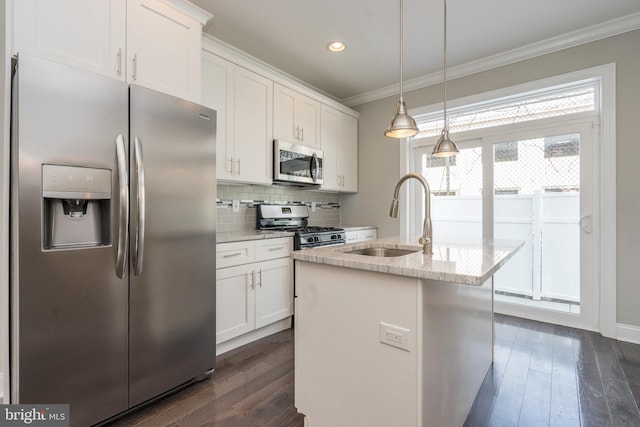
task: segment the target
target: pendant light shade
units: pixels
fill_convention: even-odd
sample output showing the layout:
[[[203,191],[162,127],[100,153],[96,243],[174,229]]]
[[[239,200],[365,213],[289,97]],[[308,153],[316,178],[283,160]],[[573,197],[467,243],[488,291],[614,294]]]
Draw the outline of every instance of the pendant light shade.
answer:
[[[391,118],[385,133],[386,137],[399,138],[404,138],[416,135],[418,132],[417,126],[415,121],[407,112],[405,103],[401,95],[398,101],[395,114]]]
[[[447,116],[447,94],[446,90],[447,78],[447,7],[446,0],[444,0],[444,46],[443,50],[444,64],[444,101],[443,105],[444,117],[444,126],[441,135],[436,144],[432,153],[432,156],[437,157],[447,157],[455,155],[459,153],[459,151],[454,141],[451,140],[449,136],[449,130]]]
[[[459,151],[456,145],[449,137],[449,131],[446,127],[442,131],[441,135],[436,144],[432,153],[432,157],[447,157],[455,155],[459,153]]]
[[[405,103],[403,97],[403,0],[400,0],[400,95],[395,113],[390,120],[387,128],[385,131],[385,136],[393,138],[405,138],[413,136],[419,132],[415,121],[407,112]]]

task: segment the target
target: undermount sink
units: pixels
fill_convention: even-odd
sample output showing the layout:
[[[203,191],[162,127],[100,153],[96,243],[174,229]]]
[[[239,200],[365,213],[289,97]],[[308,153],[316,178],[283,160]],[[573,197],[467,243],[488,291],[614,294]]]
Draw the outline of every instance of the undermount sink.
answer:
[[[415,250],[397,249],[393,248],[377,247],[371,247],[369,248],[361,249],[345,252],[349,254],[360,255],[372,256],[377,257],[396,257],[410,254],[419,252]]]

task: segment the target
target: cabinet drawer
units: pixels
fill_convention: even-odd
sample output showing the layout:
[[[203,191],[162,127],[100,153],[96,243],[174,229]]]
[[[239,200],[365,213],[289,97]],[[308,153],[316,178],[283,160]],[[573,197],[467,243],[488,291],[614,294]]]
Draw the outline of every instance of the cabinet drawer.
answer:
[[[377,229],[368,229],[360,231],[360,239],[363,240],[372,240],[377,238]]]
[[[255,246],[253,241],[244,241],[240,242],[235,242],[219,244],[216,245],[216,269],[227,267],[249,263],[253,263],[255,259]]]
[[[262,261],[280,258],[289,257],[293,248],[292,239],[291,237],[284,237],[286,238],[267,239],[256,241],[255,261]]]

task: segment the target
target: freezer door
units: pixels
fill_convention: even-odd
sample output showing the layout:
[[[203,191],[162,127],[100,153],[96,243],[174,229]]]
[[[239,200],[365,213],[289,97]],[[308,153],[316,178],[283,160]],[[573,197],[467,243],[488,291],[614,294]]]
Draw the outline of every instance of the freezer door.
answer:
[[[116,141],[121,134],[122,143],[126,144],[128,124],[127,103],[128,87],[122,82],[51,62],[20,54],[17,71],[13,80],[11,200],[11,334],[12,368],[11,403],[51,403],[70,404],[72,426],[91,425],[128,408],[128,282],[117,277],[115,268],[117,233],[120,229],[117,213],[120,209],[118,170],[116,163]]]
[[[130,348],[130,404],[136,405],[194,378],[213,368],[215,363],[215,208],[216,201],[215,154],[216,114],[213,110],[148,89],[131,85],[130,90],[131,187]]]

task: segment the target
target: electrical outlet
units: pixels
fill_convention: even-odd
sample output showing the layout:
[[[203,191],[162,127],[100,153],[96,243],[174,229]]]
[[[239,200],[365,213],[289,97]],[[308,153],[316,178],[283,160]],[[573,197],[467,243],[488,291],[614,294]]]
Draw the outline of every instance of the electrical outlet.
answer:
[[[316,202],[312,202],[311,205],[311,212],[316,212]]]
[[[381,321],[379,327],[380,341],[381,343],[396,347],[404,350],[409,351],[409,336],[411,331],[405,328],[389,324],[382,322]]]
[[[239,212],[240,202],[239,200],[233,200],[232,203],[232,212],[236,213]]]

